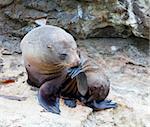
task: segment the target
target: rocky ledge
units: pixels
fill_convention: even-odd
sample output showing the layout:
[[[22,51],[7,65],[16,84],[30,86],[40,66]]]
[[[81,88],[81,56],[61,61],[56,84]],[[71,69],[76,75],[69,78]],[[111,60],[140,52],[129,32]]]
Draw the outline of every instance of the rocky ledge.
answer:
[[[111,90],[107,99],[111,99],[118,103],[118,108],[101,111],[97,112],[93,112],[90,108],[83,106],[79,103],[76,108],[69,108],[63,104],[63,100],[61,100],[60,107],[61,111],[61,115],[57,115],[44,111],[42,107],[38,104],[37,97],[37,89],[31,87],[27,85],[26,80],[27,76],[24,68],[22,60],[21,55],[15,54],[11,55],[5,54],[0,56],[0,81],[1,79],[0,88],[0,127],[66,127],[101,127],[99,126],[108,127],[150,127],[150,92],[149,94],[150,88],[150,60],[148,55],[149,51],[147,44],[143,45],[145,50],[143,52],[143,48],[138,48],[138,42],[137,45],[131,45],[134,39],[128,39],[112,38],[108,39],[104,38],[102,39],[92,39],[83,41],[78,41],[78,44],[82,51],[88,54],[88,56],[98,61],[98,63],[103,65],[110,79],[111,83]],[[11,83],[5,84],[1,82],[6,79],[10,79]],[[4,51],[1,47],[0,51]]]

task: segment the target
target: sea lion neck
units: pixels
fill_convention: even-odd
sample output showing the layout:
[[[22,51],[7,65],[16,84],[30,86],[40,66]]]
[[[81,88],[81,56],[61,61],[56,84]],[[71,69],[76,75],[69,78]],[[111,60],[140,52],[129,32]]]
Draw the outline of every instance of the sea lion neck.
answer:
[[[64,73],[66,69],[65,66],[58,64],[46,64],[42,66],[40,66],[39,70],[40,68],[40,73],[45,75],[49,74],[48,75],[52,74],[63,73]]]

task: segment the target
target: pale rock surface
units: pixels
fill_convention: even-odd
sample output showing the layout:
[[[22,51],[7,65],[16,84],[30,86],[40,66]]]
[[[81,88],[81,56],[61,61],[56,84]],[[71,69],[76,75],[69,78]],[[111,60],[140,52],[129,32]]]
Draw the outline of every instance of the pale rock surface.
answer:
[[[108,98],[118,103],[118,108],[101,111],[92,113],[92,109],[78,104],[76,108],[72,109],[64,105],[63,101],[62,99],[60,103],[61,115],[57,115],[44,111],[42,107],[38,104],[37,95],[37,89],[29,87],[25,81],[27,77],[23,64],[22,60],[21,55],[0,55],[0,79],[11,77],[11,78],[15,79],[15,83],[5,85],[0,83],[0,127],[61,127],[122,127],[150,127],[150,91],[150,64],[148,53],[145,46],[145,52],[130,43],[134,40],[128,39],[121,39],[117,38],[105,39],[92,39],[83,41],[78,41],[78,44],[83,52],[87,53],[89,57],[94,59],[106,69],[106,72],[110,79],[111,83],[111,90],[109,94]],[[8,96],[18,97],[21,101],[13,100],[9,100],[4,97]],[[112,46],[118,47],[116,48],[118,49],[112,52]]]
[[[15,55],[17,56],[13,56],[1,57],[4,58],[3,65],[4,65],[3,70],[0,76],[1,79],[5,79],[9,77],[14,77],[16,83],[12,83],[5,86],[2,84],[0,84],[0,127],[4,127],[8,126],[15,127],[45,127],[79,127],[83,124],[81,123],[86,120],[88,116],[92,111],[93,110],[89,108],[81,105],[78,105],[76,108],[72,109],[64,105],[62,99],[60,105],[61,115],[57,115],[44,111],[42,107],[39,104],[37,98],[37,90],[35,91],[31,90],[31,87],[27,85],[25,81],[27,76],[26,75],[24,67],[22,64],[21,56]],[[11,96],[20,98],[21,101],[14,100],[10,100],[6,98],[3,97],[3,95],[8,96],[6,97]]]

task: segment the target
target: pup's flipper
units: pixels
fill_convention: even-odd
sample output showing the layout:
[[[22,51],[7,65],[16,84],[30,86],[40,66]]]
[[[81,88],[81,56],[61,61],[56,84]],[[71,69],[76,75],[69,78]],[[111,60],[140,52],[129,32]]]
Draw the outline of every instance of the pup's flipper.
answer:
[[[83,72],[80,73],[76,76],[77,86],[79,93],[83,96],[85,96],[88,91],[87,77],[85,73]]]
[[[113,102],[110,100],[96,101],[95,100],[91,102],[86,104],[86,105],[90,107],[94,110],[97,111],[98,110],[102,110],[106,109],[115,108],[117,107],[117,103]]]

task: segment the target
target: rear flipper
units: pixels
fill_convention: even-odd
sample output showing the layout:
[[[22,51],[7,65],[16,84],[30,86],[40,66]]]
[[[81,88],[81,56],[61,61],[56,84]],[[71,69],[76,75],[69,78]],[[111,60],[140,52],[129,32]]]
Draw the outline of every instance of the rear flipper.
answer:
[[[64,103],[69,107],[74,108],[76,107],[76,100],[74,99],[64,99]]]
[[[59,103],[59,99],[56,95],[56,88],[50,84],[46,83],[44,84],[43,84],[39,90],[38,97],[39,102],[42,107],[48,111],[56,114],[60,114]]]
[[[117,107],[117,103],[110,101],[112,100],[107,100],[99,101],[93,100],[95,101],[90,102],[89,101],[86,105],[90,107],[95,111],[100,110],[108,109],[112,108],[116,108]]]

